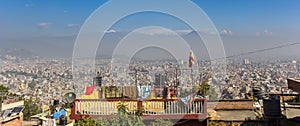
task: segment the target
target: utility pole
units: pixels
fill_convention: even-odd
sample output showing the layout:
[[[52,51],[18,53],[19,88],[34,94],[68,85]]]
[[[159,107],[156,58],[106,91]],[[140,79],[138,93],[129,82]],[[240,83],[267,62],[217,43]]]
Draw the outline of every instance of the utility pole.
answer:
[[[164,71],[165,73],[166,82],[168,83],[168,74],[167,70]]]
[[[137,76],[137,70],[138,69],[134,68],[135,72],[135,79],[136,91],[137,95],[136,98],[138,95],[138,85],[137,82],[138,84],[137,79],[138,79]]]
[[[137,88],[137,70],[135,68],[135,84]]]
[[[193,71],[192,67],[191,70],[191,77],[192,85],[194,85],[194,84]]]
[[[177,71],[178,69],[176,67],[175,72],[176,80],[175,78],[176,82],[176,86],[179,86],[178,81],[178,72]]]

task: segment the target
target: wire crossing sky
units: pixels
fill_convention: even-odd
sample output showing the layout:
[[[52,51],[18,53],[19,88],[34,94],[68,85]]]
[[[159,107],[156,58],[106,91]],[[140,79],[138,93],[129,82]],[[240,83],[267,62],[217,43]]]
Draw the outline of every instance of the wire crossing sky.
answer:
[[[277,49],[286,47],[293,46],[300,44],[299,42],[294,42],[296,43],[287,44],[273,47],[262,49],[248,52],[235,55],[228,56],[226,57],[222,57],[225,58],[233,58],[241,56],[253,54],[263,52]],[[210,61],[219,60],[217,59],[221,59],[223,58],[219,58],[210,60]]]

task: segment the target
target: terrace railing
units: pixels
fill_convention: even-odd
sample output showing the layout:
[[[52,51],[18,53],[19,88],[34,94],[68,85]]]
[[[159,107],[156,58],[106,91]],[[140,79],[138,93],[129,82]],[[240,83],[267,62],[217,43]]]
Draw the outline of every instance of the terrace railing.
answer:
[[[169,117],[178,118],[184,117],[187,118],[195,118],[197,119],[202,118],[206,118],[207,111],[206,110],[206,99],[194,99],[194,101],[188,105],[183,104],[175,99],[142,99],[144,100],[136,99],[76,99],[73,104],[71,118],[79,119],[83,116],[102,117],[106,117],[104,118],[115,116],[118,114],[118,104],[121,102],[126,105],[130,114],[134,114],[139,109],[144,109],[144,113],[142,114],[142,118],[171,118]]]

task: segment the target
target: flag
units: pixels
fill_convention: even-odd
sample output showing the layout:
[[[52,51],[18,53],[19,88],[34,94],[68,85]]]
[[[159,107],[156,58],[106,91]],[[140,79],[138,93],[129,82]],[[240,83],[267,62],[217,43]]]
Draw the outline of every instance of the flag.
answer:
[[[191,66],[194,64],[195,60],[192,50],[190,50],[189,63],[189,67],[193,67]]]
[[[86,86],[85,95],[91,95],[93,92],[95,88],[95,87],[94,83],[93,85],[91,85],[90,84]]]
[[[22,83],[19,85],[19,91],[22,91],[24,87]]]
[[[194,100],[194,96],[192,92],[191,94],[185,97],[179,97],[177,100],[187,106],[191,106],[190,105]]]
[[[139,86],[138,89],[138,95],[144,99],[148,97],[150,94],[151,90],[151,86]]]

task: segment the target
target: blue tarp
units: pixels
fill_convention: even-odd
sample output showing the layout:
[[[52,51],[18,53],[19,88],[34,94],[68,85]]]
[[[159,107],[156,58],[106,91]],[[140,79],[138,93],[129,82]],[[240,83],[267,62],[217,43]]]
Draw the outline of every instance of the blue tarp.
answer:
[[[64,108],[63,110],[61,110],[57,112],[55,112],[53,116],[55,120],[57,120],[61,117],[60,116],[64,115],[67,116],[67,112]]]

